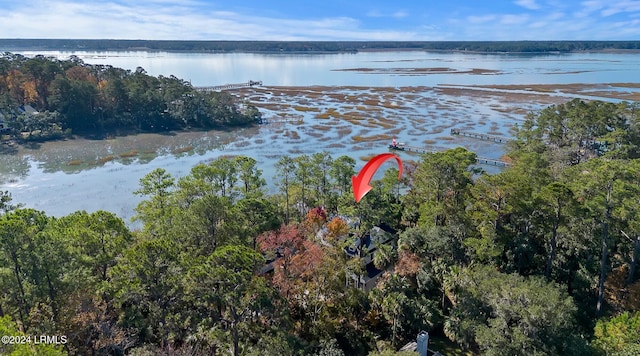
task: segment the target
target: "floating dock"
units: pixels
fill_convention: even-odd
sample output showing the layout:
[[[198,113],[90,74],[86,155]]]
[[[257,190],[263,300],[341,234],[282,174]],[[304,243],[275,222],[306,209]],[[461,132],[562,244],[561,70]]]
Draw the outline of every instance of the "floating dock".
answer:
[[[476,133],[457,129],[451,129],[451,135],[456,135],[468,137],[487,141],[491,141],[497,143],[505,143],[510,140],[504,137],[489,135],[480,133]]]
[[[401,143],[395,146],[389,144],[389,149],[393,150],[413,152],[422,153],[432,153],[443,152],[441,151],[431,150],[424,148],[413,146],[408,146]],[[501,167],[509,167],[511,164],[507,162],[499,160],[484,157],[476,156],[476,162],[479,164],[494,166]]]

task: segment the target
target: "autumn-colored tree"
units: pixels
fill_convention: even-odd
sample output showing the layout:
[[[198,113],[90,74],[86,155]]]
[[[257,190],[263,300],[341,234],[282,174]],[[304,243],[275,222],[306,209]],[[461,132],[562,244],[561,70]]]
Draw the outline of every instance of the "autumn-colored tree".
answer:
[[[330,240],[335,240],[341,237],[346,236],[349,231],[349,227],[346,221],[339,217],[335,217],[330,221],[326,225],[328,231],[327,238],[332,239]]]
[[[75,66],[70,68],[65,72],[66,76],[69,80],[76,81],[80,81],[89,82],[97,85],[97,81],[95,77],[87,67],[81,66]]]
[[[305,231],[298,225],[283,225],[278,230],[266,232],[260,235],[257,239],[258,245],[262,251],[266,254],[268,260],[272,260],[274,264],[274,271],[278,271],[274,275],[273,282],[279,289],[283,296],[288,297],[292,292],[292,287],[287,279],[289,275],[293,257],[297,252],[302,250],[305,239]]]
[[[310,209],[307,214],[305,222],[308,227],[312,233],[316,233],[326,223],[327,219],[327,215],[325,211],[322,207],[315,207],[317,208]]]
[[[402,250],[399,254],[398,261],[395,267],[395,271],[398,275],[403,276],[409,276],[413,277],[419,272],[421,263],[419,256],[411,252],[406,250]]]

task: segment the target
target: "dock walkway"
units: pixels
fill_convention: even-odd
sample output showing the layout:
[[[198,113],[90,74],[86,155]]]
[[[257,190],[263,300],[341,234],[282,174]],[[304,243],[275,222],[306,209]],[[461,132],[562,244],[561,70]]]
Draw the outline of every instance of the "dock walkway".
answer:
[[[269,119],[265,118],[262,118],[259,122],[259,124],[301,124],[305,121],[301,118],[289,118],[291,119],[283,118],[273,118]]]
[[[262,81],[254,81],[250,80],[250,81],[243,83],[229,84],[214,86],[194,87],[197,91],[206,92],[219,91],[226,90],[237,89],[256,86],[262,86]]]
[[[473,138],[487,141],[491,141],[497,143],[505,143],[510,140],[504,137],[489,135],[480,133],[476,133],[457,129],[451,129],[451,135],[458,135]]]
[[[422,153],[436,153],[442,151],[430,150],[425,148],[413,146],[401,145],[395,146],[389,145],[389,149],[394,150],[413,152]],[[476,162],[479,164],[494,166],[501,167],[509,167],[510,163],[503,161],[484,157],[476,156]]]

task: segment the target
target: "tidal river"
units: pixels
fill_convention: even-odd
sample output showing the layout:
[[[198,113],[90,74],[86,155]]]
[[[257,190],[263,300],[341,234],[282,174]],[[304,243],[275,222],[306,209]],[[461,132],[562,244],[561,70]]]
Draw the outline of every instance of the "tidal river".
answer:
[[[308,154],[325,151],[336,157],[345,154],[358,160],[358,170],[368,157],[385,151],[392,138],[412,146],[435,150],[464,146],[481,156],[498,159],[504,154],[503,145],[449,134],[452,128],[505,137],[512,135],[514,126],[523,120],[528,113],[576,97],[615,101],[640,99],[640,54],[589,53],[554,55],[493,55],[450,53],[414,52],[370,52],[354,54],[311,55],[209,54],[147,52],[22,52],[28,56],[39,54],[64,58],[74,55],[91,64],[108,64],[133,70],[141,66],[151,75],[173,75],[191,81],[194,86],[207,86],[261,80],[264,86],[234,90],[234,93],[251,101],[262,111],[269,124],[232,131],[176,132],[165,134],[142,134],[97,141],[80,139],[46,143],[0,156],[0,190],[8,190],[16,202],[60,217],[77,210],[109,210],[129,221],[140,198],[133,194],[141,177],[156,168],[162,167],[176,177],[185,176],[194,165],[227,155],[247,155],[255,158],[274,192],[274,163],[284,155]],[[403,159],[418,159],[402,152]],[[498,168],[483,167],[491,172]]]

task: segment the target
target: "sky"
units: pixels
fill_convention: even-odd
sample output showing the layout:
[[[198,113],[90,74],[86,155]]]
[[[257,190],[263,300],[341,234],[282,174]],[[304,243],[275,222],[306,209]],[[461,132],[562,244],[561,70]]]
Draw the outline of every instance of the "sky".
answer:
[[[371,0],[367,1],[333,0],[306,1],[302,0],[230,0],[218,1],[190,0],[21,0],[0,0],[0,38],[142,39],[149,40],[309,40],[333,41],[338,40],[373,41],[437,41],[564,40],[640,40],[640,0],[587,0],[583,1],[541,0],[430,0]]]

